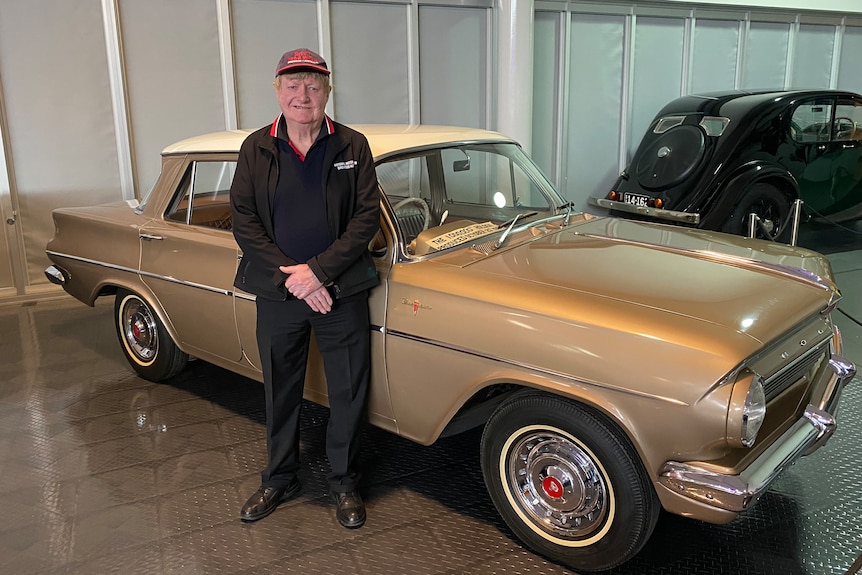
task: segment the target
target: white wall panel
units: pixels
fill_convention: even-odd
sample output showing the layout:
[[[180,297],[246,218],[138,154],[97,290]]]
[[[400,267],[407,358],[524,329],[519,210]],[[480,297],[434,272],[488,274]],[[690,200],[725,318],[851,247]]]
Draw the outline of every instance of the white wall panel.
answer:
[[[560,127],[562,122],[558,96],[560,88],[560,60],[562,35],[560,14],[549,12],[539,12],[535,14],[534,27],[533,98],[532,121],[533,125],[532,144],[532,157],[548,177],[555,179],[558,168],[554,153],[558,144]]]
[[[96,0],[70,2],[66,0],[4,0],[0,5],[0,72],[6,112],[8,145],[7,152],[11,159],[18,208],[17,233],[23,240],[23,256],[28,286],[47,283],[42,270],[48,265],[44,250],[54,231],[51,212],[56,207],[93,204],[122,199],[120,185],[100,2]]]
[[[352,2],[333,2],[331,8],[333,56],[331,63],[334,91],[336,97],[335,118],[343,123],[409,123],[408,64],[408,12],[406,6],[390,4],[364,4]],[[376,30],[374,34],[366,33],[372,29]],[[360,30],[361,40],[356,37]]]
[[[567,151],[564,168],[565,178],[561,191],[565,197],[573,201],[578,209],[586,209],[588,196],[599,194],[604,196],[618,175],[619,138],[621,123],[625,17],[608,15],[571,14],[570,60],[571,72],[569,77],[568,100]]]
[[[837,88],[856,92],[862,94],[862,57],[862,27],[851,27],[849,26],[845,28],[841,47],[841,56],[837,82]]]
[[[272,84],[279,59],[283,53],[289,50],[302,47],[322,53],[318,39],[318,23],[316,6],[314,0],[231,0],[237,91],[238,126],[242,128],[255,129],[271,122],[280,113]],[[328,54],[322,54],[327,60],[328,64],[333,65]]]
[[[746,55],[741,88],[756,89],[760,88],[775,89],[782,89],[785,84],[790,25],[783,23],[761,22],[751,22],[746,48]]]
[[[697,93],[734,89],[739,48],[739,23],[735,21],[696,19],[694,30],[689,93]]]
[[[685,23],[683,19],[672,18],[638,17],[635,24],[632,78],[631,115],[628,152],[630,158],[655,115],[667,102],[681,95],[682,70]]]
[[[421,123],[433,124],[461,125],[471,127],[486,127],[488,87],[488,52],[490,41],[488,34],[488,10],[479,8],[420,6],[419,17]]]
[[[139,195],[145,193],[155,181],[160,170],[159,152],[166,146],[178,140],[203,133],[225,129],[218,36],[216,5],[212,0],[149,0],[145,3],[134,0],[121,0],[119,6],[129,103],[133,148],[137,167],[136,182]]]
[[[791,87],[806,88],[829,88],[830,84],[835,37],[835,26],[801,24],[797,36],[793,66],[793,74],[790,81]]]

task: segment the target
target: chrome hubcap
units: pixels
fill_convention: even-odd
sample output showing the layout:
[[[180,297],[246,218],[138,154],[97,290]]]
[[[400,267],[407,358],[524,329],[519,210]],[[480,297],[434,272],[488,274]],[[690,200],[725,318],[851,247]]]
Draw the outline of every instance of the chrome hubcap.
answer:
[[[538,431],[529,433],[513,443],[508,455],[508,475],[510,488],[516,502],[526,514],[542,529],[552,535],[569,539],[584,538],[600,528],[608,514],[607,487],[598,467],[592,458],[586,451],[566,437],[550,431]]]
[[[158,335],[155,321],[150,311],[144,303],[138,300],[130,299],[123,308],[122,321],[126,340],[131,351],[142,361],[150,361],[155,357],[158,347]]]

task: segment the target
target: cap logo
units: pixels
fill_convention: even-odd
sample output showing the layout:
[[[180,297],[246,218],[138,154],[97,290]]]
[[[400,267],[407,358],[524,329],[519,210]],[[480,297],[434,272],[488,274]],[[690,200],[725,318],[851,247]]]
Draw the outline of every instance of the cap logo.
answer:
[[[288,64],[300,63],[305,64],[320,65],[315,55],[310,52],[304,51],[298,51],[288,57]]]

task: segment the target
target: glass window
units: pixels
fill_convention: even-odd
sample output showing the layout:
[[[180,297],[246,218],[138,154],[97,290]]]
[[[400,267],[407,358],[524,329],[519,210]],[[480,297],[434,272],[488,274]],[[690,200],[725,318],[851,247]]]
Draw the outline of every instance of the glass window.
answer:
[[[835,118],[833,123],[834,139],[846,141],[851,140],[862,140],[862,102],[858,102],[850,100],[839,100],[836,107]]]
[[[496,146],[466,147],[446,149],[441,152],[447,203],[472,204],[502,208],[532,208],[545,211],[549,210],[549,201],[532,179],[515,160],[500,153]]]
[[[396,220],[407,244],[430,225],[430,186],[428,174],[428,163],[429,157],[425,155],[388,161],[377,166],[376,170],[379,184],[393,208]]]
[[[417,155],[389,160],[377,166],[378,180],[392,209],[399,228],[406,254],[419,256],[457,246],[500,231],[502,224],[508,225],[516,216],[519,222],[556,214],[563,201],[534,164],[516,144],[481,144],[477,143],[430,150]]]
[[[729,124],[730,120],[724,117],[718,117],[706,116],[701,120],[700,125],[704,130],[708,136],[713,136],[717,137],[720,136]]]
[[[665,132],[676,126],[681,125],[685,119],[685,116],[669,116],[661,119],[657,122],[655,127],[653,131],[657,134],[660,134]]]
[[[829,141],[830,135],[830,122],[832,105],[830,100],[824,99],[802,104],[794,110],[791,120],[791,136],[800,143],[823,142]]]
[[[184,175],[171,206],[164,217],[169,220],[194,225],[198,225],[227,230],[231,230],[231,218],[229,192],[236,166],[235,161],[199,161],[191,163]]]

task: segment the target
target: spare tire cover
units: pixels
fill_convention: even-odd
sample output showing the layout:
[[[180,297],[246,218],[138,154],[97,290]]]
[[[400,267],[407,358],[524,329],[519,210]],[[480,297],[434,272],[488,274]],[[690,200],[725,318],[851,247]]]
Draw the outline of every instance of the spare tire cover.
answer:
[[[694,125],[681,125],[673,128],[661,135],[641,153],[636,165],[636,177],[638,182],[643,188],[653,190],[662,190],[678,184],[690,175],[698,166],[704,154],[705,144],[705,136],[701,129]]]

